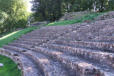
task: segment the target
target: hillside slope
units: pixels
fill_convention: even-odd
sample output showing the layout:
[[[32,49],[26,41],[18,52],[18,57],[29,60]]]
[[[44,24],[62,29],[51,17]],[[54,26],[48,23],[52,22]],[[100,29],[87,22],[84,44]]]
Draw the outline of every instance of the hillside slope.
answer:
[[[111,19],[103,20],[92,23],[73,24],[68,26],[52,26],[44,27],[40,29],[33,31],[32,32],[22,36],[22,37],[10,44],[3,47],[0,52],[5,55],[7,55],[17,62],[23,71],[23,76],[114,76],[114,29],[114,18]]]

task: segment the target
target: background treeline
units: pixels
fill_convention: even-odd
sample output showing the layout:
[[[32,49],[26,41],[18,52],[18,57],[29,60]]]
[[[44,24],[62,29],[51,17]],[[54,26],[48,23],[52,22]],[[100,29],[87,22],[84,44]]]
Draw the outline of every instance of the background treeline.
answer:
[[[35,11],[34,17],[35,15],[36,20],[44,21],[45,20],[50,21],[54,21],[59,19],[64,13],[69,12],[86,11],[84,10],[88,11],[101,12],[105,11],[114,10],[114,0],[33,0],[33,9],[31,10]]]
[[[21,27],[26,27],[27,20],[28,14],[26,10],[27,10],[26,7],[26,2],[25,4],[24,0],[0,0],[0,33],[7,32],[11,31],[17,28],[21,28],[19,27],[23,28]]]

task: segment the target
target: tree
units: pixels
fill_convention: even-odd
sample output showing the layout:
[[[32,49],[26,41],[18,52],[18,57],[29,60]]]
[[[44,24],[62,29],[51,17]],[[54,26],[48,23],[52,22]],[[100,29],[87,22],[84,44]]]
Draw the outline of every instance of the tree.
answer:
[[[114,0],[33,0],[33,9],[35,12],[35,17],[39,20],[41,21],[44,20],[54,21],[59,19],[62,15],[63,14],[67,12],[72,12],[83,11],[90,10],[88,11],[94,10],[95,12],[98,11],[100,12],[107,11],[110,9],[110,10],[114,9],[114,5],[112,4],[114,4]]]
[[[110,9],[108,10],[114,10],[114,0],[109,0],[108,4],[109,4],[108,8]]]
[[[9,18],[5,19],[4,23],[0,24],[3,26],[2,29],[3,30],[4,28],[4,31],[2,32],[10,31],[18,27],[25,27],[26,26],[26,22],[27,18],[28,15],[26,9],[27,11],[26,7],[26,3],[22,0],[0,0],[0,10],[4,12],[9,16],[7,17]],[[25,24],[20,24],[20,23],[24,23]]]
[[[56,20],[60,18],[62,13],[61,12],[61,0],[34,0],[33,3],[34,3],[33,7],[33,11],[35,11],[35,16],[36,16],[38,20],[42,21],[43,20],[52,21]]]

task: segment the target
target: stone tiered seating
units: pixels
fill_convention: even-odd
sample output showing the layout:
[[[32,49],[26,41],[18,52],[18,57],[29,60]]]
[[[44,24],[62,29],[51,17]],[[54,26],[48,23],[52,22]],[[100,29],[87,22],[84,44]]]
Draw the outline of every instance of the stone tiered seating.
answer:
[[[36,69],[39,67],[37,67],[38,65],[37,64],[33,62],[33,60],[26,56],[20,53],[13,50],[5,49],[0,49],[1,54],[2,54],[9,57],[15,61],[17,64],[18,62],[19,68],[21,68],[23,72],[23,74],[21,75],[26,76],[43,76],[40,71],[41,70]]]
[[[114,52],[114,43],[108,42],[100,42],[86,41],[71,41],[59,40],[55,40],[57,41],[53,42],[53,44],[59,44],[57,45],[61,44],[59,45],[64,45],[76,47],[76,46],[81,47],[95,49],[97,49],[108,52]]]
[[[14,42],[4,46],[3,49],[0,49],[0,53],[7,56],[11,58],[16,62],[18,63],[23,72],[23,76],[114,76],[114,33],[114,19],[111,19],[107,20],[99,21],[89,24],[85,23],[79,24],[75,24],[67,26],[56,26],[44,27],[40,29],[33,31],[32,32],[22,36],[22,37],[17,40],[14,41]]]

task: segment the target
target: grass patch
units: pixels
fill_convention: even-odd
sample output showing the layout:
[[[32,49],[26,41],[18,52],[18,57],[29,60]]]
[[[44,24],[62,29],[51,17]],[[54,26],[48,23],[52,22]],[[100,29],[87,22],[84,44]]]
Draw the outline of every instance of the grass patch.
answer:
[[[104,14],[102,13],[91,13],[87,14],[84,16],[78,19],[77,18],[72,20],[67,20],[56,22],[49,23],[49,24],[45,26],[51,26],[62,25],[66,25],[78,23],[81,23],[87,20],[90,20],[88,21],[92,20],[100,15]]]
[[[3,63],[5,65],[2,67],[0,67],[0,76],[21,76],[21,70],[19,70],[16,63],[13,62],[15,61],[13,61],[7,57],[0,55],[0,63]]]
[[[2,46],[11,42],[14,40],[18,39],[21,35],[25,34],[37,28],[38,27],[30,27],[22,30],[16,31],[15,31],[11,33],[0,38],[0,47],[2,47]]]

